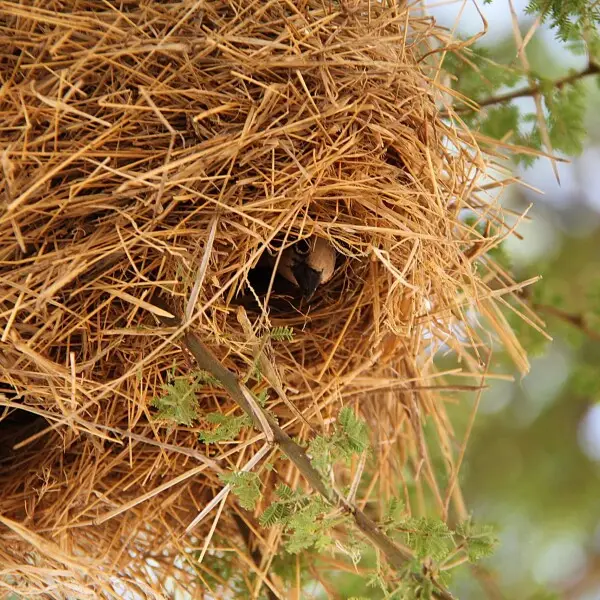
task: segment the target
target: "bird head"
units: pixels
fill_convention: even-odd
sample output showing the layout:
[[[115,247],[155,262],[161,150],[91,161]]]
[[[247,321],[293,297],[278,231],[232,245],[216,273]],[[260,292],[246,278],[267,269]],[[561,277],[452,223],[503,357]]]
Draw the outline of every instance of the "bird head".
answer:
[[[319,286],[329,280],[333,275],[335,267],[336,253],[332,245],[325,239],[314,236],[305,240],[301,240],[283,252],[279,263],[278,272],[284,277],[299,287],[305,299],[309,301]]]

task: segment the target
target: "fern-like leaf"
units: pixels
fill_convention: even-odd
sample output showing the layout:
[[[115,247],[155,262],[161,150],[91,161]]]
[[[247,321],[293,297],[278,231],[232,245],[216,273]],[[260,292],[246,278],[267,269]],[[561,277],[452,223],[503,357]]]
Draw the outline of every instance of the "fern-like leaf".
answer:
[[[159,410],[155,418],[161,420],[170,421],[181,425],[192,426],[194,421],[198,419],[198,404],[196,396],[197,386],[197,382],[191,382],[184,378],[177,378],[173,382],[163,385],[164,395],[152,399],[151,405]]]
[[[293,328],[286,326],[276,327],[270,330],[270,335],[271,339],[275,341],[292,341],[294,338],[294,332]]]
[[[467,519],[459,524],[456,528],[456,535],[463,540],[460,540],[465,547],[465,551],[470,562],[474,563],[493,554],[498,541],[493,527],[485,524],[474,524],[471,519]]]
[[[230,485],[232,491],[238,498],[240,505],[247,510],[253,510],[255,507],[261,495],[260,488],[260,479],[256,473],[240,471],[242,472],[236,472],[220,474],[219,477],[222,481]]]
[[[217,412],[206,414],[206,420],[210,423],[219,425],[216,429],[212,431],[204,430],[200,431],[198,437],[200,442],[209,443],[215,443],[223,441],[230,441],[235,439],[238,435],[242,427],[251,426],[251,419],[246,415],[239,416],[227,415]]]

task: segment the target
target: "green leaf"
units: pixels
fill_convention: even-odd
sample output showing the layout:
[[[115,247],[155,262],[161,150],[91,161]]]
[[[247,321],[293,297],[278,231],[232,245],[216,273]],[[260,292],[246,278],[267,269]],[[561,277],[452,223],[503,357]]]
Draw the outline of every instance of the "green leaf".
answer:
[[[219,388],[223,388],[221,382],[217,379],[210,373],[206,371],[202,370],[194,370],[193,374],[197,383],[204,384]]]
[[[247,510],[253,510],[261,496],[260,487],[260,479],[256,473],[242,471],[229,473],[219,474],[219,478],[224,482],[230,485],[232,491],[238,498],[240,505]]]
[[[308,453],[311,458],[311,463],[323,476],[327,476],[331,468],[334,461],[335,445],[334,438],[318,435],[309,443]]]
[[[340,448],[347,454],[360,454],[366,450],[369,446],[368,430],[365,422],[356,417],[351,407],[347,406],[342,408],[338,416],[338,423],[340,428],[341,438],[337,443]]]
[[[275,494],[279,499],[273,502],[270,506],[266,508],[259,520],[263,526],[270,527],[277,524],[283,524],[287,523],[292,514],[297,510],[306,504],[306,497],[300,494],[285,484],[280,483],[275,490]]]
[[[284,501],[292,501],[296,499],[298,495],[294,490],[284,483],[280,483],[277,487],[275,492],[278,497]]]
[[[526,13],[531,15],[540,16],[542,23],[548,22],[555,31],[559,40],[566,41],[582,37],[584,30],[591,29],[592,24],[600,22],[600,15],[596,3],[585,0],[531,0],[526,9]]]
[[[523,77],[523,73],[511,66],[498,63],[492,59],[489,49],[481,45],[476,44],[455,52],[449,52],[444,56],[443,69],[455,77],[451,87],[468,98],[477,101],[489,97],[504,87],[510,88],[515,86]]]
[[[269,396],[269,394],[268,390],[264,390],[258,394],[255,394],[254,396],[258,404],[263,408],[264,408]]]
[[[493,526],[482,524],[474,524],[470,518],[459,524],[456,528],[456,535],[462,539],[461,542],[465,547],[465,551],[470,562],[474,563],[493,554],[498,542]]]
[[[554,149],[572,155],[577,155],[581,153],[586,132],[584,122],[586,107],[586,96],[585,89],[581,81],[577,81],[559,88],[555,86],[543,95],[548,111],[548,129],[551,142]]]
[[[486,135],[495,139],[504,139],[510,132],[518,134],[520,127],[520,110],[515,104],[505,104],[500,106],[488,109],[487,113],[487,117],[483,122],[480,129]]]
[[[384,512],[383,521],[381,524],[382,529],[388,533],[397,528],[404,523],[406,517],[405,512],[405,506],[403,502],[396,497],[392,497],[389,502]]]
[[[294,338],[294,331],[292,327],[284,326],[271,329],[270,334],[271,339],[275,341],[292,341]]]
[[[333,520],[329,519],[324,516],[329,509],[324,500],[319,496],[314,496],[309,499],[305,506],[298,510],[290,516],[285,527],[286,532],[290,534],[285,544],[286,549],[289,553],[296,554],[304,550],[314,546],[317,550],[324,550],[332,544],[333,540],[327,533],[333,524]]]
[[[198,419],[198,402],[196,396],[198,385],[195,381],[191,382],[185,378],[177,378],[171,383],[167,384],[163,384],[164,396],[152,398],[151,406],[157,408],[158,412],[156,418],[160,420],[172,421],[177,424],[191,426],[194,421]]]
[[[204,430],[200,431],[198,435],[199,441],[206,443],[215,443],[223,441],[232,441],[237,437],[242,427],[251,426],[251,419],[246,415],[237,416],[227,415],[217,412],[206,414],[205,418],[210,423],[219,425],[216,429],[212,431]]]
[[[271,527],[284,521],[291,513],[290,508],[285,503],[275,502],[268,506],[258,520],[262,527]]]
[[[418,518],[407,518],[405,527],[410,531],[407,531],[407,544],[414,552],[417,557],[422,558],[430,557],[436,560],[440,560],[446,557],[451,549],[452,545],[452,534],[445,522],[440,519],[422,517]]]
[[[341,460],[347,464],[354,454],[360,454],[368,449],[369,443],[367,425],[356,417],[353,410],[349,407],[345,407],[340,410],[333,435],[328,436],[318,435],[309,443],[308,454],[310,455],[312,464],[323,476],[327,476],[336,461]]]

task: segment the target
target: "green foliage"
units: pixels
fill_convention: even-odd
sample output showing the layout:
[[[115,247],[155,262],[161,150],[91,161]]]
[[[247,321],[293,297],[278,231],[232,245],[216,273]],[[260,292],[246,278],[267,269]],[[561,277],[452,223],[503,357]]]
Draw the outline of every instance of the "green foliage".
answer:
[[[504,139],[510,135],[520,137],[521,125],[521,116],[519,108],[513,104],[505,104],[488,109],[487,118],[481,122],[480,130],[486,135],[495,139]]]
[[[319,435],[312,440],[309,445],[308,453],[311,458],[311,462],[321,475],[326,476],[329,472],[334,461],[334,457],[336,449],[334,438]]]
[[[275,491],[278,500],[274,501],[270,506],[266,508],[260,518],[260,524],[265,527],[271,527],[277,524],[284,523],[287,518],[292,514],[296,506],[300,506],[304,500],[304,496],[293,490],[285,484],[279,484]]]
[[[596,279],[592,279],[589,284],[586,294],[587,303],[589,312],[594,316],[600,318],[600,278]]]
[[[294,338],[294,331],[292,327],[284,326],[271,329],[270,334],[271,339],[275,341],[292,341]]]
[[[388,585],[387,584],[382,567],[380,558],[378,553],[377,558],[377,566],[376,570],[367,577],[366,583],[368,587],[375,588],[379,588],[386,593]]]
[[[405,504],[396,497],[392,497],[384,513],[384,517],[381,526],[386,533],[397,527],[403,520],[406,512]]]
[[[503,97],[515,91],[517,96],[534,96],[533,89],[541,91],[545,113],[543,117],[553,151],[576,155],[581,152],[586,133],[584,122],[586,106],[586,89],[574,70],[571,78],[560,78],[555,81],[544,77],[532,70],[527,73],[514,66],[514,51],[492,57],[492,51],[476,44],[469,48],[446,54],[442,68],[453,77],[452,88],[467,98],[483,105],[483,110],[462,112],[461,117],[472,129],[477,129],[490,138],[505,140],[516,145],[540,150],[543,146],[539,120],[535,112],[523,112],[514,99]],[[596,49],[600,54],[600,34],[593,28],[588,28],[586,42],[582,39],[581,31],[577,28],[570,33],[570,44],[579,53],[586,52],[593,56]],[[514,159],[518,164],[529,166],[535,161],[535,157],[525,153],[515,153]]]
[[[169,375],[169,382],[162,385],[164,396],[152,398],[151,405],[159,410],[155,418],[159,420],[170,422],[180,425],[192,426],[199,417],[198,410],[198,403],[196,395],[203,384],[215,387],[222,387],[219,381],[208,372],[201,370],[192,371],[191,377],[175,377],[175,364]]]
[[[260,485],[260,479],[256,473],[240,471],[236,472],[220,474],[219,477],[223,482],[230,485],[232,491],[238,498],[240,505],[247,510],[253,510],[261,496]]]
[[[465,561],[475,562],[490,554],[496,542],[492,529],[488,526],[474,525],[470,520],[459,524],[453,531],[441,519],[409,516],[405,513],[404,506],[398,499],[392,499],[387,508],[382,530],[388,534],[393,534],[414,551],[416,559],[399,572],[395,572],[386,564],[381,562],[379,553],[375,553],[376,567],[369,575],[358,577],[350,587],[356,593],[360,593],[365,585],[380,590],[382,597],[400,600],[414,600],[432,597],[433,583],[423,575],[422,566],[424,561],[431,565],[429,571],[437,573],[436,579],[445,583],[449,576],[446,571],[438,573],[435,566],[444,564],[446,569],[452,569]],[[284,484],[280,484],[275,491],[276,500],[261,514],[260,524],[265,527],[279,526],[283,529],[285,549],[291,554],[301,553],[300,561],[312,556],[311,563],[318,559],[319,553],[333,545],[331,529],[339,525],[351,525],[350,517],[331,513],[331,507],[321,497],[310,496],[292,489]],[[353,530],[349,528],[345,542],[347,552],[357,564],[365,552],[369,555],[369,546],[363,538],[359,543],[351,534]],[[294,580],[294,565],[284,562],[289,582]],[[379,591],[375,596],[370,594],[366,597],[380,597]]]
[[[268,390],[264,390],[258,394],[254,394],[254,397],[259,405],[263,408],[264,408],[268,399]]]
[[[341,409],[338,417],[339,433],[339,447],[345,458],[349,458],[354,454],[360,454],[366,450],[369,445],[368,432],[366,424],[355,416],[354,412],[351,407],[347,406]]]
[[[598,375],[598,364],[589,364],[583,360],[573,368],[570,379],[570,385],[572,389],[577,395],[589,398],[596,398],[600,399],[600,378]]]
[[[498,542],[494,528],[487,524],[474,524],[470,518],[457,525],[455,532],[457,538],[460,544],[465,550],[469,562],[474,563],[482,559],[492,555]]]
[[[533,87],[540,85],[543,91],[544,106],[546,111],[545,125],[553,151],[557,151],[576,156],[581,153],[585,136],[584,122],[586,107],[586,96],[582,81],[574,81],[568,84],[556,86],[550,81],[539,78],[530,80]],[[478,114],[474,119],[473,125],[478,128],[486,135],[495,139],[505,139],[514,144],[538,150],[542,149],[542,137],[536,113],[523,113],[514,103],[505,103],[499,106],[494,106]],[[532,155],[517,153],[514,157],[516,161],[524,166],[529,166],[536,160]]]
[[[313,496],[307,499],[306,503],[287,518],[283,529],[289,536],[285,545],[288,552],[294,554],[313,547],[318,552],[325,550],[334,542],[329,533],[333,526],[339,523],[345,519],[326,516],[330,508],[321,496]]]
[[[397,577],[390,577],[390,573],[385,571],[384,567],[378,558],[376,569],[366,580],[366,585],[371,588],[379,588],[383,597],[387,600],[432,600],[434,590],[432,581],[422,575],[422,566],[417,560],[410,563],[399,573]]]
[[[293,490],[285,484],[280,484],[277,488],[275,493],[277,498],[263,513],[260,518],[260,524],[266,527],[281,526],[286,537],[285,546],[288,552],[294,554],[310,548],[320,551],[328,548],[333,542],[329,532],[334,527],[348,520],[346,516],[330,515],[331,509],[325,500],[320,496],[314,495],[310,496]]]
[[[196,380],[191,381],[187,378],[182,377],[174,379],[171,383],[163,384],[164,396],[152,398],[151,406],[158,409],[156,419],[172,422],[181,425],[192,426],[194,421],[198,419],[198,403],[196,395],[199,386]]]
[[[548,111],[548,131],[551,142],[554,149],[570,155],[577,155],[581,153],[585,136],[584,118],[587,104],[585,90],[581,81],[576,81],[570,84],[559,87],[553,86],[551,82],[545,82],[547,89],[544,93],[545,104]]]
[[[382,528],[386,533],[391,534],[395,531],[399,533],[403,543],[412,549],[416,557],[420,559],[430,558],[439,563],[456,556],[457,552],[464,555],[468,561],[473,563],[492,554],[497,541],[493,527],[489,525],[474,524],[470,518],[458,524],[452,531],[445,522],[438,518],[424,517],[413,517],[406,514],[403,504],[398,500],[392,499],[385,513]]]
[[[452,531],[442,519],[421,517],[415,518],[402,514],[402,504],[392,500],[386,512],[387,525],[383,528],[389,532],[391,524],[395,527],[402,538],[402,542],[411,548],[415,554],[416,559],[407,565],[405,569],[398,573],[399,584],[394,584],[394,577],[390,577],[390,573],[386,573],[378,557],[376,568],[366,579],[367,585],[381,590],[385,598],[392,598],[400,600],[414,600],[433,597],[434,587],[431,579],[423,575],[423,562],[429,564],[429,572],[437,572],[437,580],[447,586],[450,580],[450,570],[467,560],[474,563],[491,554],[497,541],[491,527],[486,525],[474,525],[470,519],[457,525],[456,530]],[[439,570],[436,566],[445,566],[445,571]]]
[[[452,532],[448,527],[446,523],[440,519],[424,517],[416,518],[411,518],[405,519],[404,530],[406,539],[406,543],[414,552],[416,557],[421,559],[428,558],[438,561],[446,558],[452,549]]]
[[[331,506],[319,495],[308,495],[295,491],[285,484],[280,484],[275,491],[276,498],[265,510],[260,518],[261,525],[266,527],[281,526],[285,536],[285,547],[288,552],[295,554],[308,549],[313,549],[318,552],[330,547],[334,543],[330,533],[332,528],[349,520],[347,516],[331,514]],[[328,473],[336,460],[349,461],[352,456],[366,451],[368,447],[368,433],[365,423],[357,419],[351,407],[345,407],[340,411],[332,436],[316,436],[309,445],[309,453],[312,457],[312,464],[323,474]],[[356,561],[360,559],[358,547],[359,542],[350,540],[347,552]]]
[[[524,75],[522,71],[516,68],[501,64],[494,60],[489,49],[481,45],[474,44],[458,53],[449,52],[445,55],[442,68],[454,77],[452,87],[470,100],[479,101],[490,96],[504,87],[513,88],[519,81],[523,80]]]
[[[550,23],[551,27],[555,29],[558,37],[564,42],[574,38],[581,37],[586,30],[591,29],[594,23],[600,23],[600,10],[597,3],[586,0],[530,0],[529,4],[526,9],[527,13],[536,17],[541,16],[541,21]]]
[[[397,598],[399,600],[432,600],[434,589],[432,581],[426,578],[421,579],[420,583],[417,583],[409,578],[409,572],[407,572],[403,582],[397,589],[393,598]],[[413,572],[417,572],[418,567],[415,565],[412,570]]]
[[[369,448],[368,431],[365,423],[357,418],[350,407],[343,407],[340,412],[332,436],[317,436],[310,442],[308,450],[313,466],[324,476],[328,474],[333,464],[339,460],[348,464],[353,455],[360,454]]]
[[[246,415],[237,416],[227,415],[217,412],[206,414],[205,418],[209,423],[219,425],[214,431],[203,430],[199,432],[199,441],[206,443],[215,443],[225,441],[232,441],[237,437],[241,429],[252,424],[250,418]]]
[[[206,371],[202,370],[194,370],[192,374],[198,384],[202,384],[217,388],[222,388],[221,382],[217,379],[210,373]]]

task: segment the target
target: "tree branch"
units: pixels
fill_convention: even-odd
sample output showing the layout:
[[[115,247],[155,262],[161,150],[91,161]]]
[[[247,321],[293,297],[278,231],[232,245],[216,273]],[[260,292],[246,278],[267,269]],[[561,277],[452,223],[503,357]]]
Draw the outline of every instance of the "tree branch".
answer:
[[[376,548],[381,551],[391,565],[399,571],[415,558],[408,548],[403,548],[382,532],[370,518],[354,505],[350,504],[341,496],[337,494],[326,485],[320,474],[313,466],[305,450],[285,433],[271,416],[259,407],[252,407],[246,398],[249,391],[233,372],[224,367],[195,333],[188,331],[183,334],[183,340],[186,347],[194,357],[199,367],[207,371],[217,379],[232,398],[252,420],[255,428],[266,435],[271,436],[284,454],[290,459],[312,488],[322,495],[329,503],[352,516],[357,527]],[[434,580],[435,589],[433,595],[438,600],[454,600],[453,595]],[[181,326],[181,322],[177,317],[171,318],[157,316],[165,326]],[[151,302],[174,315],[173,310],[160,298],[155,296]],[[418,575],[413,575],[418,582],[422,582],[425,577]],[[269,432],[265,431],[264,421],[268,422]],[[256,414],[257,409],[263,412],[261,416]]]
[[[581,332],[592,340],[596,341],[600,341],[600,333],[589,326],[584,316],[580,314],[569,313],[563,310],[550,305],[546,305],[537,303],[533,303],[532,308],[537,311],[555,317],[572,326],[580,330]]]
[[[489,97],[478,102],[477,103],[479,109],[487,106],[509,102],[517,98],[530,96],[534,96],[542,92],[545,86],[540,84],[517,90],[512,91],[501,95]],[[588,65],[584,70],[567,75],[552,82],[552,87],[559,89],[578,80],[591,75],[600,74],[600,66],[592,61],[589,61]],[[462,114],[475,111],[469,107],[461,107],[454,110],[455,113]],[[449,111],[443,111],[444,116],[448,115]]]

